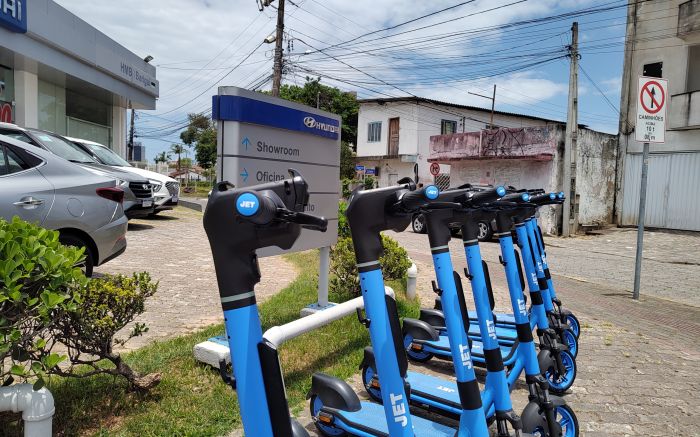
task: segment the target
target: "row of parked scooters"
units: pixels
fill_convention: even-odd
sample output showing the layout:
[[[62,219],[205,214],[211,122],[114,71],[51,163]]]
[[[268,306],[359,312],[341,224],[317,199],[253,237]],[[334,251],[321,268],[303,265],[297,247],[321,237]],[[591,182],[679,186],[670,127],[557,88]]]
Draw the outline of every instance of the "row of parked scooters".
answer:
[[[539,207],[563,203],[564,194],[499,187],[474,189],[467,187],[440,192],[434,185],[419,189],[407,178],[396,186],[355,192],[350,198],[346,213],[355,249],[365,313],[357,316],[369,331],[372,347],[367,347],[361,367],[364,386],[374,402],[363,402],[346,382],[327,374],[314,373],[310,394],[310,411],[319,433],[328,436],[490,436],[489,425],[494,424],[498,437],[534,435],[541,436],[578,436],[578,423],[574,413],[561,396],[574,384],[580,327],[576,317],[562,306],[555,293],[536,216]],[[291,248],[303,228],[326,231],[327,220],[303,212],[308,202],[308,186],[301,175],[290,169],[290,179],[239,190],[222,182],[212,191],[203,221],[213,252],[232,361],[233,376],[227,378],[237,390],[244,430],[247,436],[306,436],[308,432],[290,417],[276,348],[263,339],[253,288],[260,278],[255,249],[272,246]],[[386,294],[379,259],[382,249],[380,232],[387,230],[403,231],[418,210],[425,214],[436,279],[432,286],[437,295],[436,308],[423,309],[419,319],[399,319],[395,299]],[[477,223],[494,219],[512,308],[510,314],[494,314],[494,299],[487,266],[480,253]],[[461,280],[452,263],[448,245],[455,222],[460,225],[467,261],[464,275],[470,282],[476,309],[468,312]],[[424,363],[434,357],[450,359],[456,376],[447,379],[408,370],[408,359]],[[529,402],[520,414],[515,414],[510,395],[523,373]],[[458,420],[457,428],[434,421],[435,414]],[[486,379],[480,389],[474,366],[486,367]],[[529,308],[524,291],[526,284],[529,292]]]

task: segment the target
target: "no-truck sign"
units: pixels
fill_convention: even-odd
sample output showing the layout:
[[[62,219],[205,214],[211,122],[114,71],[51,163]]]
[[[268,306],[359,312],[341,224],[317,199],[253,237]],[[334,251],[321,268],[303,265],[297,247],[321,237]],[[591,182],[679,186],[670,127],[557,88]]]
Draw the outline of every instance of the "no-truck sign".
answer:
[[[637,117],[636,117],[635,140],[642,142],[664,143],[665,139],[665,134],[668,82],[663,79],[640,76],[638,82]]]

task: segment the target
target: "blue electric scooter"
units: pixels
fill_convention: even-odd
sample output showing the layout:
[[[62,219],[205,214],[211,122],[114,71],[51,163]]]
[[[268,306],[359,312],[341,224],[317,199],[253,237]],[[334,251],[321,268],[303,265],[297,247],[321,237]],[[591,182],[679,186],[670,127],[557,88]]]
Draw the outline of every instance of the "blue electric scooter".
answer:
[[[346,213],[354,244],[366,317],[362,321],[368,327],[372,345],[377,352],[375,363],[379,373],[384,374],[382,396],[383,406],[367,402],[360,402],[356,395],[344,381],[321,373],[314,374],[310,394],[310,411],[316,426],[323,435],[330,436],[342,435],[407,437],[422,436],[454,436],[485,437],[489,435],[478,387],[468,352],[468,340],[463,328],[452,323],[447,324],[448,335],[456,345],[453,360],[457,377],[459,414],[459,430],[454,429],[410,414],[408,395],[411,391],[405,379],[408,363],[402,345],[398,314],[394,300],[385,294],[381,267],[378,260],[382,251],[380,231],[389,230],[402,231],[407,227],[414,212],[438,197],[439,192],[434,185],[415,191],[415,184],[409,180],[402,180],[398,186],[356,192],[351,196]]]
[[[322,231],[326,231],[327,223],[325,219],[302,213],[308,202],[308,186],[300,174],[290,169],[290,179],[236,190],[227,182],[218,183],[210,195],[204,215],[204,225],[212,250],[231,357],[233,376],[227,372],[225,362],[220,362],[220,371],[224,381],[236,389],[245,435],[260,437],[308,437],[306,430],[290,417],[277,349],[264,340],[253,287],[261,280],[255,251],[260,248],[274,246],[289,249],[299,237],[302,227]]]
[[[478,193],[464,194],[452,190],[441,195],[438,210],[424,210],[435,269],[444,304],[446,323],[457,318],[464,331],[467,327],[462,323],[467,312],[459,275],[453,271],[447,243],[451,240],[448,224],[461,223],[463,236],[475,236],[465,244],[481,331],[490,333],[483,340],[480,354],[487,367],[486,385],[482,394],[483,403],[489,419],[497,422],[498,435],[508,436],[507,424],[511,425],[516,431],[536,432],[543,436],[577,435],[578,429],[575,415],[562,399],[547,394],[548,383],[539,373],[538,361],[534,349],[521,360],[515,360],[512,365],[525,365],[530,396],[530,402],[524,411],[523,421],[513,412],[509,394],[510,386],[504,369],[501,348],[497,341],[477,242],[478,224],[483,218],[480,210],[474,209],[482,203],[494,200],[506,193],[503,187]],[[459,391],[454,382],[416,372],[407,372],[406,379],[411,386],[410,399],[412,404],[442,415],[451,416],[459,412],[458,395]],[[415,320],[404,319],[404,347],[421,349],[439,338],[438,332],[432,328],[421,331]],[[381,387],[371,348],[367,348],[361,368],[365,387],[372,398],[381,402]],[[519,332],[523,344],[517,349],[524,353],[528,345],[533,347],[532,334],[528,331],[529,337]],[[464,196],[461,201],[473,209],[464,209],[462,204],[453,202]],[[471,356],[475,356],[476,344],[471,347]],[[460,346],[460,352],[469,353],[467,349]],[[444,209],[449,203],[453,205],[452,209]]]
[[[575,358],[578,352],[578,340],[572,328],[556,316],[557,312],[553,307],[552,300],[549,296],[549,290],[548,283],[545,279],[545,272],[540,261],[541,256],[538,251],[537,234],[533,234],[534,230],[530,228],[536,221],[533,212],[533,217],[529,217],[525,222],[527,226],[528,239],[524,241],[517,239],[521,251],[527,251],[533,255],[529,258],[533,261],[524,263],[528,270],[537,268],[538,274],[538,287],[530,290],[536,291],[541,290],[546,313],[549,320],[546,326],[537,316],[530,317],[532,328],[537,327],[541,329],[552,328],[560,341],[568,346],[570,354]],[[516,339],[514,318],[512,314],[499,314],[494,316],[497,336],[500,344],[504,346],[512,345]],[[436,300],[436,309],[421,309],[420,319],[441,330],[444,325],[444,316],[441,309],[440,296]],[[555,193],[532,196],[529,202],[538,206],[561,203]],[[471,339],[480,340],[480,333],[476,324],[476,313],[469,314],[471,324],[469,334]],[[489,277],[488,266],[484,263],[484,268],[492,311],[494,305],[494,301]],[[521,280],[521,285],[524,289],[524,281],[519,254],[515,253]],[[442,350],[437,352],[436,356],[441,357],[450,351]],[[421,358],[413,357],[409,352],[409,357],[419,360]],[[479,365],[480,361],[478,358],[474,361]],[[535,268],[535,259],[538,264]],[[489,219],[493,217],[485,217]]]

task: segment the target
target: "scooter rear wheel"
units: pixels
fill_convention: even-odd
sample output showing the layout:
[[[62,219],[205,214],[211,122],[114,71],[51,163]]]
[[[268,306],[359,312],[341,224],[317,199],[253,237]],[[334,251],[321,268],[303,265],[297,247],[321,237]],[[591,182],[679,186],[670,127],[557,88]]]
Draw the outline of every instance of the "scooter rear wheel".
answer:
[[[549,382],[549,391],[556,395],[563,395],[573,384],[575,380],[577,372],[576,362],[572,354],[567,350],[560,351],[561,359],[565,369],[564,374],[558,374],[555,367],[551,367],[545,371],[545,376]]]
[[[376,374],[375,369],[369,365],[365,365],[362,369],[362,378],[365,389],[372,400],[379,403],[382,403],[381,392],[380,388],[372,386],[372,381]]]
[[[323,406],[323,403],[320,398],[317,394],[312,394],[310,401],[310,412],[313,419],[315,425],[321,434],[327,437],[343,437],[348,435],[344,430],[336,427],[332,425],[327,425],[321,422],[318,415],[320,411]]]
[[[404,347],[406,351],[408,358],[413,361],[423,363],[429,361],[433,358],[433,354],[429,352],[417,351],[412,348],[413,338],[412,334],[404,334]]]

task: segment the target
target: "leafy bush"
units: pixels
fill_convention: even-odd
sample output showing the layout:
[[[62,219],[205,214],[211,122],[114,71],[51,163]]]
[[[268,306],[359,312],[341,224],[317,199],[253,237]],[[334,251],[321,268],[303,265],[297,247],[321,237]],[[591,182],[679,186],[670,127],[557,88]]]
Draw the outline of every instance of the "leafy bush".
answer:
[[[331,249],[331,259],[330,270],[332,276],[329,282],[329,287],[332,294],[332,300],[340,302],[346,301],[360,294],[359,280],[354,249],[349,227],[345,215],[347,204],[343,202],[339,202],[339,219],[338,242]],[[394,240],[382,234],[383,253],[379,259],[385,280],[400,280],[404,278],[407,270],[411,264],[406,251]]]
[[[59,243],[58,232],[47,230],[25,222],[16,217],[10,222],[0,219],[0,376],[4,384],[11,384],[15,376],[24,379],[36,377],[35,389],[43,385],[45,375],[54,369],[65,357],[51,352],[51,336],[58,320],[62,319],[67,313],[76,311],[80,303],[79,289],[88,281],[76,265],[84,258],[82,249],[64,246]]]
[[[161,374],[140,375],[132,370],[113,349],[115,345],[123,345],[130,339],[148,331],[147,325],[140,323],[135,323],[124,339],[115,338],[118,332],[131,323],[136,316],[143,313],[145,308],[145,300],[155,294],[158,284],[153,283],[148,273],[134,273],[132,277],[107,275],[102,278],[91,280],[83,290],[80,311],[70,312],[58,321],[54,336],[58,342],[67,347],[71,367],[65,370],[57,369],[55,373],[65,376],[77,376],[84,377],[101,373],[120,375],[126,378],[134,389],[147,390],[159,383]],[[75,372],[73,366],[77,364],[90,367],[90,371]],[[106,368],[99,361],[106,360],[113,364],[115,368]]]
[[[375,188],[376,178],[370,175],[366,175],[364,178],[363,183],[364,189],[368,190],[371,189]]]
[[[129,369],[113,351],[114,344],[123,344],[129,339],[146,331],[144,324],[135,324],[125,340],[114,340],[116,333],[144,311],[144,300],[155,293],[157,287],[146,273],[135,274],[133,278],[114,276],[88,280],[77,266],[84,259],[83,250],[60,245],[58,232],[47,230],[25,222],[16,217],[10,222],[0,219],[0,376],[3,384],[11,384],[15,377],[25,380],[36,380],[35,389],[41,387],[47,374],[82,377],[100,373],[126,376],[133,388],[147,389],[158,383],[159,375],[140,376]],[[106,368],[99,362],[104,359],[110,361],[115,368]],[[89,365],[92,371],[77,371],[77,365]],[[55,348],[67,352],[67,357],[53,352]],[[70,363],[63,363],[68,358]]]

